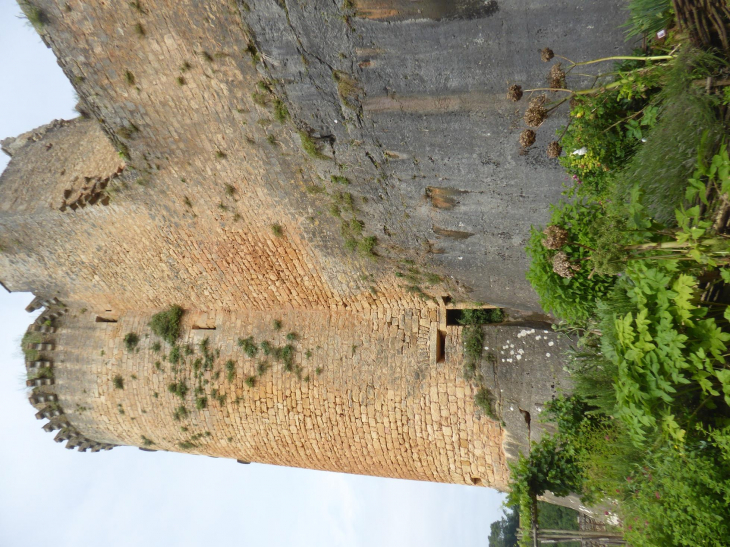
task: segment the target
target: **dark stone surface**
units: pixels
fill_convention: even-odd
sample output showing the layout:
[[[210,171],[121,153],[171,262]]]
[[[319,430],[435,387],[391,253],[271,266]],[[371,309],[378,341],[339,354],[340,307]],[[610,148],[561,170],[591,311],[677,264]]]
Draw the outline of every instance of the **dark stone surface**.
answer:
[[[568,58],[585,59],[615,54],[627,49],[619,26],[625,20],[624,0],[585,0],[494,2],[395,1],[361,0],[349,12],[336,2],[312,2],[252,0],[240,11],[264,60],[261,70],[277,81],[277,92],[285,96],[297,125],[323,140],[333,162],[321,162],[323,176],[338,167],[354,182],[352,192],[368,198],[365,220],[391,254],[427,254],[434,266],[472,289],[471,299],[526,310],[539,310],[536,296],[523,276],[529,262],[523,251],[531,224],[542,225],[548,217],[547,204],[558,201],[565,176],[557,162],[546,157],[545,149],[566,117],[563,110],[539,128],[536,145],[522,156],[516,139],[525,125],[521,118],[526,101],[513,104],[505,95],[508,85],[520,82],[525,88],[545,86],[549,65],[540,60],[539,50],[547,45]],[[436,207],[427,195],[432,188],[447,188],[459,195],[451,208]]]

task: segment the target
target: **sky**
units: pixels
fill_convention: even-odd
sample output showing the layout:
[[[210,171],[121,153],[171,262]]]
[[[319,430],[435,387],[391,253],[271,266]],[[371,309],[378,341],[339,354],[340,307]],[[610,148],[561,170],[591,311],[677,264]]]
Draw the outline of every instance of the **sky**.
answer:
[[[316,546],[321,547],[386,547],[487,546],[490,523],[501,517],[504,496],[491,489],[349,475],[256,464],[241,465],[232,460],[163,452],[148,453],[129,446],[94,454],[67,450],[40,427],[46,422],[36,420],[24,386],[25,369],[18,341],[35,316],[23,310],[33,297],[27,293],[8,294],[0,287],[0,531],[0,547],[76,546],[84,544],[111,547],[211,546],[221,542],[238,547]],[[0,139],[14,136],[59,118],[74,118],[74,92],[52,55],[31,28],[16,16],[20,13],[14,0],[0,0]],[[10,159],[0,152],[0,172]]]

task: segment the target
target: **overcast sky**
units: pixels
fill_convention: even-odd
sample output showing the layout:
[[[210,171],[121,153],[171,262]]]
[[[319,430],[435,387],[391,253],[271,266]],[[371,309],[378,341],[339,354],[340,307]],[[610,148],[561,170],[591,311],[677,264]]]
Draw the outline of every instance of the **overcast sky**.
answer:
[[[280,546],[350,546],[377,547],[486,546],[490,523],[500,517],[503,495],[489,489],[347,475],[254,464],[247,466],[228,460],[161,452],[149,453],[126,447],[95,454],[67,450],[41,429],[44,421],[36,421],[24,387],[25,372],[18,341],[34,316],[23,311],[33,295],[20,293],[8,294],[0,289],[0,450],[0,547],[19,547],[99,545],[106,547],[212,546],[223,542],[237,547]],[[19,12],[14,0],[0,0],[0,139],[17,135],[57,118],[74,118],[74,93],[54,59],[33,30],[16,17]],[[9,158],[0,152],[0,172]]]

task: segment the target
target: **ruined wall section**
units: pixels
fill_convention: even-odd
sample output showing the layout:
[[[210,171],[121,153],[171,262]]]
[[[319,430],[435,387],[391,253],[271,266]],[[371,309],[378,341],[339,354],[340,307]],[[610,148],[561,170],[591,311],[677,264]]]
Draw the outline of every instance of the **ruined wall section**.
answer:
[[[0,202],[0,218],[18,217],[53,218],[52,212],[77,201],[83,195],[89,195],[94,182],[103,180],[107,182],[124,168],[124,163],[96,123],[82,118],[71,120],[58,120],[14,138],[8,138],[2,141],[2,149],[13,158],[6,169],[0,176],[0,191],[2,195]]]
[[[67,314],[58,329],[54,388],[70,422],[86,436],[109,443],[135,445],[143,448],[179,451],[256,462],[371,475],[505,488],[507,479],[500,424],[475,412],[472,388],[462,380],[457,328],[449,328],[445,361],[432,364],[427,342],[438,317],[435,309],[390,308],[363,314],[289,311],[276,315],[258,312],[186,314],[180,345],[194,350],[173,370],[173,365],[153,348],[158,339],[148,329],[149,315],[128,312],[116,322],[96,322],[94,314]],[[259,350],[254,358],[247,357],[237,343],[238,338],[251,336],[259,348],[265,339],[274,347],[294,346],[292,372],[287,372],[283,363]],[[140,336],[138,347],[128,352],[122,338],[130,331]],[[199,343],[207,337],[213,368],[205,369],[205,353]],[[189,389],[182,397],[169,391],[168,385],[184,382]],[[263,360],[271,365],[262,375],[256,371]],[[195,374],[195,360],[202,359],[201,376]],[[277,331],[272,327],[273,318],[281,321],[283,328]],[[296,341],[286,340],[288,332],[296,332]],[[226,362],[234,362],[230,379]],[[195,405],[198,397],[205,397],[207,403]],[[163,353],[171,350],[163,343]]]

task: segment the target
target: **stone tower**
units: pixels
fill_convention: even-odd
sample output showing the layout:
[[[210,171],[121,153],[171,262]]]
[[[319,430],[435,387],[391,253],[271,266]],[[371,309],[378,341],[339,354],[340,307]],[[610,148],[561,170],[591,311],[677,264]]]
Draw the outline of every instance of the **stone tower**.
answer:
[[[422,2],[418,12],[411,2],[300,2],[265,0],[215,2],[32,0],[43,16],[39,31],[78,92],[86,117],[49,125],[1,143],[12,160],[0,179],[0,281],[10,291],[32,291],[37,297],[30,309],[45,308],[26,338],[32,404],[69,448],[96,451],[122,445],[188,452],[255,462],[507,488],[507,460],[539,433],[531,419],[559,386],[559,340],[534,323],[538,306],[524,279],[523,248],[531,222],[539,223],[560,189],[560,169],[541,155],[520,156],[515,144],[520,118],[502,90],[514,80],[539,83],[545,67],[524,59],[535,53],[533,29],[540,28],[540,46],[562,40],[571,55],[587,45],[603,54],[619,46],[606,32],[618,22],[614,2],[574,0],[554,9],[538,3],[518,9],[493,2]],[[464,379],[460,308],[510,307],[509,316],[522,322],[487,328],[481,378],[496,398],[497,420],[475,409],[476,383]],[[184,308],[181,335],[174,347],[153,335],[149,318],[172,305]],[[539,27],[548,16],[559,28]]]

